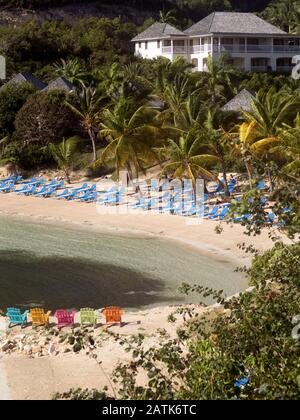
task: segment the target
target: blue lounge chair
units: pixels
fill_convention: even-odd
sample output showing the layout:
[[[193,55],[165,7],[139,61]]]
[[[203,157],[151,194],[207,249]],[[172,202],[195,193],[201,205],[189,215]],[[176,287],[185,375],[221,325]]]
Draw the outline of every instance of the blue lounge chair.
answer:
[[[266,217],[266,223],[273,224],[275,220],[275,216],[276,217],[274,213],[273,212],[269,213]]]
[[[62,192],[63,193],[57,194],[55,198],[59,199],[61,198],[65,198],[65,195],[66,197],[69,193],[69,191],[70,190],[66,189]]]
[[[96,202],[97,200],[97,193],[95,190],[94,192],[90,192],[86,194],[84,194],[86,195],[79,200],[82,202],[87,202],[85,203]]]
[[[17,192],[17,194],[31,195],[34,194],[34,193],[36,189],[36,185],[35,184],[33,185],[28,185],[27,188],[21,191]]]
[[[231,220],[234,222],[238,222],[250,220],[252,216],[251,214],[246,214],[244,215],[239,217],[235,217]]]
[[[34,194],[32,195],[37,196],[42,195],[43,193],[47,191],[48,187],[47,189],[47,186],[43,186],[41,189],[41,190],[34,192]]]
[[[18,184],[22,181],[23,177],[21,176],[17,176],[17,178],[15,180],[15,184]]]
[[[65,197],[64,198],[70,201],[71,200],[78,198],[77,195],[78,197],[78,190],[76,189],[72,189],[74,190],[70,190],[72,191]]]
[[[58,183],[56,179],[52,180],[50,183],[43,185],[46,187],[51,187],[57,185]]]
[[[51,187],[53,188],[45,188],[45,190],[42,189],[41,191],[35,194],[34,195],[38,197],[45,197],[43,198],[49,197],[53,194],[54,194],[56,190],[55,187]]]
[[[37,178],[35,177],[32,178],[32,179],[28,181],[24,181],[19,184],[23,185],[28,185],[33,184],[38,182]]]
[[[229,206],[225,206],[227,207],[224,207],[220,213],[218,215],[218,219],[220,220],[224,220],[224,219],[229,213]]]
[[[87,188],[87,183],[83,183],[83,185],[81,187],[73,189],[76,190],[77,190],[78,193],[85,192]]]
[[[22,315],[20,309],[16,308],[8,308],[7,311],[6,316],[9,317],[9,328],[13,325],[11,324],[17,325],[21,325],[22,328],[24,328],[27,322],[27,316],[29,312],[27,309]]]
[[[256,190],[264,190],[269,191],[269,187],[266,186],[264,181],[262,180],[260,180],[257,185],[256,188]]]
[[[210,212],[206,213],[204,213],[204,218],[207,218],[212,219],[216,217],[217,217],[219,210],[219,206],[214,206]]]
[[[248,376],[246,377],[245,377],[235,381],[234,386],[238,388],[242,389],[248,384],[250,380],[249,376]]]
[[[0,192],[2,193],[6,193],[14,191],[15,188],[14,181],[11,181],[7,183],[2,187],[0,188]]]
[[[172,205],[169,206],[165,208],[163,208],[163,212],[165,213],[178,214],[178,213],[180,214],[185,210],[185,206],[187,206],[187,202],[182,202],[182,200],[179,204],[177,203],[176,202]],[[177,204],[177,208],[176,205],[176,203]]]

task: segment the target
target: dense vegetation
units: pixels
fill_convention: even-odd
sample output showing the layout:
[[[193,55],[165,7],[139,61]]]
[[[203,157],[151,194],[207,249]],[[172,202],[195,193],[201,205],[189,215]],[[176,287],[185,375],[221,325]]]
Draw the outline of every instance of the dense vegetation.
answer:
[[[246,271],[255,290],[225,302],[220,292],[215,294],[226,310],[212,318],[200,318],[192,314],[190,321],[173,341],[162,332],[161,346],[144,350],[142,334],[127,342],[116,336],[134,354],[134,363],[117,368],[116,378],[121,383],[121,398],[140,398],[233,399],[238,395],[243,399],[299,399],[299,334],[292,335],[294,317],[300,313],[299,279],[300,185],[300,80],[287,75],[261,74],[243,74],[230,66],[225,55],[215,62],[209,60],[207,73],[190,72],[190,66],[182,58],[170,63],[167,59],[143,60],[133,57],[128,42],[140,28],[132,23],[125,23],[118,19],[91,18],[68,26],[61,22],[27,23],[16,28],[4,27],[0,29],[1,52],[7,56],[9,72],[30,70],[46,82],[57,76],[65,76],[76,88],[75,92],[33,92],[29,85],[20,86],[9,85],[0,89],[0,152],[2,162],[11,162],[19,169],[30,169],[57,164],[69,178],[69,168],[74,165],[75,151],[88,152],[89,166],[94,171],[108,167],[118,175],[119,170],[125,168],[133,178],[146,171],[150,166],[157,165],[161,173],[172,178],[191,178],[217,179],[219,172],[223,174],[225,190],[228,197],[227,173],[238,171],[245,181],[245,197],[235,208],[236,213],[253,215],[252,221],[243,220],[247,234],[259,234],[266,222],[267,215],[260,192],[253,188],[260,177],[269,180],[272,207],[282,231],[293,241],[288,246],[275,236],[271,220],[268,224],[275,248],[262,255],[249,248],[254,257],[252,267]],[[250,112],[241,115],[221,111],[221,107],[244,87],[257,92]],[[294,13],[280,23],[297,32],[299,28],[297,1],[275,1],[264,13],[273,21],[286,14],[286,9],[276,6],[286,6]],[[136,379],[140,368],[147,370],[149,381],[144,387],[137,386]],[[250,377],[250,383],[240,392],[234,385],[235,380],[246,375]],[[106,393],[76,392],[76,398],[104,398]],[[198,287],[183,285],[184,292],[215,293]]]

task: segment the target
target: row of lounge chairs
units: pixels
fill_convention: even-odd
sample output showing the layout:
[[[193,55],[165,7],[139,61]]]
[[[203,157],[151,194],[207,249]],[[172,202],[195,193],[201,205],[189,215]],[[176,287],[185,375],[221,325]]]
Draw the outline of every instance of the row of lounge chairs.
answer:
[[[19,308],[8,308],[6,314],[9,320],[9,328],[13,326],[20,325],[23,329],[28,323],[28,316],[31,317],[32,326],[49,326],[49,318],[51,314],[51,310],[46,312],[43,308],[33,308],[22,313]],[[74,327],[75,321],[76,311],[69,311],[60,309],[56,311],[54,315],[57,321],[56,327],[60,328],[65,327]],[[122,324],[122,316],[124,313],[120,307],[115,306],[111,306],[102,310],[101,312],[105,317],[106,324]],[[83,308],[79,310],[80,325],[96,325],[99,313],[100,312],[90,308]]]
[[[163,190],[161,185],[153,182],[151,186],[151,192],[156,191],[155,196],[149,195],[146,190],[134,203],[128,201],[128,197],[124,187],[119,188],[113,187],[106,191],[97,191],[96,184],[89,185],[84,182],[81,187],[65,188],[64,181],[53,180],[47,183],[43,178],[39,179],[35,177],[28,181],[23,182],[21,177],[14,176],[0,182],[0,192],[14,192],[20,195],[25,195],[39,197],[49,197],[59,200],[74,200],[89,203],[93,202],[102,205],[126,205],[129,209],[149,210],[161,213],[166,213],[184,216],[196,216],[206,218],[212,220],[223,220],[228,216],[229,212],[230,204],[208,206],[203,204],[217,196],[224,194],[224,190],[222,181],[214,186],[210,192],[200,199],[195,202],[193,198],[193,191],[190,187],[183,189],[178,187],[171,192]],[[228,184],[229,189],[232,194],[235,190],[237,185],[236,179],[231,179]],[[260,181],[257,186],[258,190],[267,189],[263,181]],[[235,223],[252,216],[246,215],[241,218],[240,217],[232,218]],[[270,213],[269,220],[276,218],[274,214]]]

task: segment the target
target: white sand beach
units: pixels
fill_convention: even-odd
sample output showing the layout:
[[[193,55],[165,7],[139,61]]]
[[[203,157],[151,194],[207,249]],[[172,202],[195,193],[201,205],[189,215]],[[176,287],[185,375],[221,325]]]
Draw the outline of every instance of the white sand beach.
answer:
[[[9,194],[0,198],[0,215],[26,218],[51,223],[60,223],[100,232],[121,235],[133,235],[158,237],[186,244],[219,260],[224,260],[242,265],[250,263],[249,257],[244,255],[243,251],[237,248],[238,243],[254,244],[259,250],[264,250],[272,246],[272,242],[269,238],[267,230],[254,239],[243,235],[244,228],[239,225],[230,226],[222,222],[223,232],[220,236],[214,232],[217,222],[205,220],[197,224],[189,224],[187,218],[169,215],[155,215],[144,212],[138,212],[134,214],[116,214],[116,208],[108,207],[104,213],[97,212],[95,205],[76,202],[70,202],[31,197],[20,197],[14,194]],[[17,353],[6,354],[0,352],[0,394],[3,399],[49,399],[57,391],[63,392],[76,387],[100,388],[105,385],[110,386],[108,378],[116,364],[120,361],[124,361],[128,357],[116,342],[106,341],[99,349],[99,357],[103,362],[101,367],[87,355],[81,353],[77,355],[72,353],[60,354],[56,356],[35,357]],[[121,328],[117,326],[111,330],[127,335],[143,332],[147,332],[147,342],[151,344],[156,341],[152,334],[159,328],[165,328],[170,334],[175,334],[176,328],[180,323],[179,319],[176,325],[170,325],[167,321],[168,315],[174,311],[174,307],[159,307],[145,311],[126,313],[124,319],[126,325]],[[4,341],[4,317],[1,322],[2,337]],[[13,328],[9,334],[19,334],[20,330]],[[31,326],[21,332],[30,335]],[[197,307],[198,312],[204,310]]]

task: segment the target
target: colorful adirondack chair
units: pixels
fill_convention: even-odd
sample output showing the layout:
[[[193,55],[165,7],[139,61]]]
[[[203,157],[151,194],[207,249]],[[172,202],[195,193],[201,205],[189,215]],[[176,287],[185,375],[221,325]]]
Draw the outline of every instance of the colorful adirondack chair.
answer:
[[[32,319],[32,324],[33,326],[44,325],[48,325],[49,323],[49,317],[51,313],[51,311],[48,311],[46,314],[43,308],[35,308],[30,310],[30,315]]]
[[[81,325],[87,324],[90,325],[95,325],[97,320],[97,317],[94,309],[90,308],[82,308],[80,311],[80,319]]]
[[[102,312],[106,319],[106,324],[113,324],[117,323],[122,324],[122,316],[124,313],[124,312],[120,307],[114,306],[110,306],[112,307],[106,307]]]
[[[59,328],[66,326],[68,326],[72,327],[74,324],[74,318],[76,314],[76,311],[69,312],[65,310],[58,310],[55,312],[55,316],[57,319]]]
[[[21,325],[22,328],[25,327],[25,326],[27,322],[27,316],[29,312],[27,309],[22,315],[20,309],[16,308],[8,308],[7,311],[6,316],[9,317],[9,328],[13,325],[11,324],[17,325]]]

